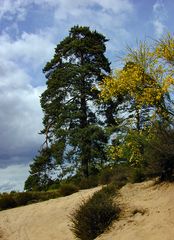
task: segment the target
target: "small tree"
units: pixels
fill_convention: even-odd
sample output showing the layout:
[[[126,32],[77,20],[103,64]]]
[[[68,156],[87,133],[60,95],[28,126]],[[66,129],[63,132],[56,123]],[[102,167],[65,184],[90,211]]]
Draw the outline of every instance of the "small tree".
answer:
[[[145,131],[157,120],[164,122],[170,118],[166,102],[167,98],[170,102],[169,92],[173,79],[168,68],[166,68],[162,65],[161,60],[157,58],[156,53],[145,43],[141,43],[136,50],[128,48],[128,53],[124,60],[126,65],[121,70],[117,70],[114,75],[105,77],[101,86],[101,97],[106,101],[117,97],[121,95],[123,96],[128,105],[124,112],[125,116],[124,120],[127,120],[127,131],[122,136],[122,138],[119,144],[111,146],[109,150],[112,156],[116,155],[115,158],[122,156],[122,158],[126,158],[131,162],[136,162],[143,159],[143,147],[141,133],[143,136]],[[119,131],[123,133],[122,129]]]

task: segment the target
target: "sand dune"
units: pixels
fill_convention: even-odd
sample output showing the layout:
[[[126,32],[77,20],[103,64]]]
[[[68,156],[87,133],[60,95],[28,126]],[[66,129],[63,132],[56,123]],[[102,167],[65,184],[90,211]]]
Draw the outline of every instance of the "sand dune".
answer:
[[[136,184],[128,184],[120,190],[120,194],[117,200],[122,207],[123,211],[119,221],[114,222],[113,225],[108,232],[97,238],[99,240],[164,240],[174,240],[174,184],[165,183],[158,185],[154,185],[154,181],[149,181],[144,183]]]
[[[96,188],[89,190],[84,190],[69,196],[51,200],[40,203],[30,205],[3,211],[0,212],[0,230],[1,234],[0,240],[70,240],[74,239],[72,232],[70,230],[70,225],[69,216],[71,212],[75,209],[82,200],[87,198],[100,188]]]
[[[108,231],[96,239],[101,240],[174,240],[174,184],[165,184],[156,185],[151,181],[140,183],[140,184],[128,184],[121,189],[119,195],[116,200],[119,203],[123,210],[119,221],[115,221]],[[0,212],[0,239],[3,240],[73,240],[75,239],[69,228],[70,228],[69,214],[76,208],[81,200],[90,196],[100,188],[94,188],[96,189],[84,190],[69,196],[27,206],[4,211]]]

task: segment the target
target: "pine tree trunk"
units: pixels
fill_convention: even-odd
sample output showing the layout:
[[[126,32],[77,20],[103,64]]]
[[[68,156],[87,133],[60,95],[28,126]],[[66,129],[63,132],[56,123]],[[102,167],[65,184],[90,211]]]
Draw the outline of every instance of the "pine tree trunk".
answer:
[[[88,177],[89,175],[89,166],[90,156],[90,149],[89,144],[90,144],[89,140],[89,136],[86,136],[85,132],[87,125],[88,127],[87,116],[87,108],[86,99],[84,93],[83,93],[81,97],[81,109],[82,115],[80,121],[80,126],[83,131],[84,128],[84,133],[82,130],[81,143],[81,158],[82,170],[84,177]]]

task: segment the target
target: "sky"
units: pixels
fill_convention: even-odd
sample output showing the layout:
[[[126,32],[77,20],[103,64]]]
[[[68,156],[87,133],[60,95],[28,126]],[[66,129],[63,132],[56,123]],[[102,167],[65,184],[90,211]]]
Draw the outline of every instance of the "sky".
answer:
[[[70,29],[73,25],[88,26],[93,30],[97,30],[108,38],[106,55],[112,63],[112,69],[117,66],[117,57],[123,54],[127,45],[134,47],[137,40],[158,39],[166,32],[174,33],[174,1],[172,0],[65,0],[0,0],[0,192],[13,190],[22,191],[24,182],[29,174],[29,164],[31,164],[33,158],[37,153],[44,140],[43,136],[38,133],[43,129],[42,122],[43,113],[40,106],[40,95],[46,88],[45,83],[46,81],[42,70],[45,65],[53,56],[56,45],[67,36]]]

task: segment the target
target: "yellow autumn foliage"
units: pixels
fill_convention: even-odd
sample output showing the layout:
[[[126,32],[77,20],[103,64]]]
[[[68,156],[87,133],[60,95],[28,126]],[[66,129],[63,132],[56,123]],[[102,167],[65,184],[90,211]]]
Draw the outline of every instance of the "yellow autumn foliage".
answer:
[[[157,42],[154,53],[155,53],[157,57],[165,60],[169,63],[172,63],[173,66],[174,58],[174,37],[169,33],[165,35],[158,41]]]
[[[115,75],[107,77],[103,79],[103,83],[100,85],[101,91],[101,98],[107,101],[109,99],[116,97],[120,95],[126,95],[134,99],[138,106],[140,107],[144,105],[149,106],[157,105],[157,104],[161,102],[164,95],[164,94],[168,92],[172,84],[174,84],[174,80],[172,76],[166,76],[161,83],[160,81],[159,83],[158,79],[153,79],[152,77],[145,73],[143,69],[139,65],[130,63],[130,66],[127,66],[126,69],[119,70],[116,71]]]
[[[105,101],[116,98],[120,96],[125,96],[127,100],[133,100],[136,106],[136,110],[140,110],[144,107],[153,107],[155,110],[152,118],[157,119],[156,115],[166,118],[168,114],[163,107],[163,103],[165,100],[165,95],[172,92],[174,84],[174,70],[171,66],[174,62],[174,39],[169,33],[153,47],[151,48],[145,44],[140,44],[139,49],[133,50],[129,47],[129,51],[125,59],[125,65],[123,69],[118,69],[111,75],[104,78],[102,84],[99,86],[101,90],[100,97]],[[116,146],[112,145],[108,147],[108,155],[110,159],[127,159],[131,164],[136,165],[143,161],[143,155],[141,151],[141,145],[140,141],[141,135],[141,130],[133,131],[130,129],[122,144]],[[152,137],[150,131],[146,129],[147,138]]]

